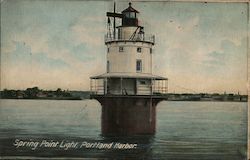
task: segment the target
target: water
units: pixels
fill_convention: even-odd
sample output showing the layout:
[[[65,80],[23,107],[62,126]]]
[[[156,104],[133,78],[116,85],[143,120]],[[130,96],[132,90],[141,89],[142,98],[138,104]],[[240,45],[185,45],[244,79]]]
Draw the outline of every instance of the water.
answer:
[[[228,160],[242,160],[246,159],[247,132],[247,103],[227,102],[180,102],[162,101],[157,107],[157,131],[155,136],[106,137],[102,137],[100,123],[101,107],[99,103],[93,100],[75,101],[35,100],[0,100],[0,111],[1,115],[0,122],[0,149],[2,158],[15,158],[20,157],[34,159],[34,157],[63,157],[66,159],[70,158],[125,159],[178,159],[203,160],[207,159]],[[120,143],[137,144],[137,147],[133,149],[118,149],[78,148],[71,148],[67,149],[58,147],[38,147],[32,151],[31,146],[25,146],[17,148],[14,145],[16,140],[30,142],[37,142],[41,143],[45,140],[49,142],[78,142],[79,144],[83,142],[93,143],[97,142],[104,143]]]

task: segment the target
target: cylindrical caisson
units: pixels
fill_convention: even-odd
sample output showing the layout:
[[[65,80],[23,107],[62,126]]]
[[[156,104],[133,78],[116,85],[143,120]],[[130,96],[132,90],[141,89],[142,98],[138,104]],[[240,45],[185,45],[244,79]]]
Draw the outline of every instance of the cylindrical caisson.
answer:
[[[100,102],[102,106],[101,124],[102,130],[102,135],[132,135],[151,134],[149,135],[155,134],[156,128],[156,105],[159,101],[159,99],[146,98],[122,97],[107,97],[105,98],[95,98]]]

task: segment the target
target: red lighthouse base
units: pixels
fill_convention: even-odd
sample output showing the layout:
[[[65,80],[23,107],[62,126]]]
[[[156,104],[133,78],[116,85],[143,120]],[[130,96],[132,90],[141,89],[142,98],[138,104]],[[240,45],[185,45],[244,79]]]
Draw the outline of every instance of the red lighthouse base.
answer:
[[[154,134],[156,129],[156,107],[157,103],[164,99],[163,98],[159,98],[148,96],[92,96],[96,99],[101,103],[102,107],[102,115],[101,119],[102,135],[129,135]]]

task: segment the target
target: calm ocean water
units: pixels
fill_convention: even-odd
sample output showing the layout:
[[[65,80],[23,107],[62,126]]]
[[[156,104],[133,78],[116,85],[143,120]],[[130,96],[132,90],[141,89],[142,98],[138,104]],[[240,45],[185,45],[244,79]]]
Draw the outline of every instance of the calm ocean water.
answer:
[[[157,107],[157,131],[155,136],[106,137],[102,137],[100,125],[101,107],[99,103],[94,100],[72,101],[42,100],[0,100],[0,150],[2,159],[19,157],[34,159],[34,157],[68,157],[64,159],[75,158],[117,159],[171,159],[210,160],[246,160],[247,132],[247,103],[227,102],[185,102],[163,101]],[[85,148],[78,145],[84,142],[89,143],[120,143],[137,144],[137,148],[131,149]],[[67,143],[76,142],[78,147],[66,149],[58,146],[54,147],[43,146],[32,149],[31,142],[40,144],[44,141],[51,142]],[[17,147],[18,142],[26,142],[23,146]]]

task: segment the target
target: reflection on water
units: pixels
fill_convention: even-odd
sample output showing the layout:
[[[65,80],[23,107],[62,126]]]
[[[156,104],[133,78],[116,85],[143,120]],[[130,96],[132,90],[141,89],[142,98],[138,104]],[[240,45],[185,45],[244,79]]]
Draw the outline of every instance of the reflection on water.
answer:
[[[2,100],[0,106],[0,135],[1,155],[5,156],[22,156],[35,158],[33,156],[46,157],[73,157],[121,159],[205,159],[211,159],[240,160],[246,158],[247,124],[247,103],[223,102],[161,102],[157,107],[157,133],[153,136],[106,137],[101,136],[100,120],[101,110],[100,104],[94,100],[76,101],[18,100]],[[59,147],[50,148],[42,147],[32,150],[28,147],[22,147],[16,148],[13,144],[16,139],[27,141],[37,141],[42,142],[42,140],[64,142],[79,142],[78,148],[72,148],[65,150]],[[137,144],[137,147],[132,149],[104,149],[79,147],[82,142],[95,143],[104,143]]]

